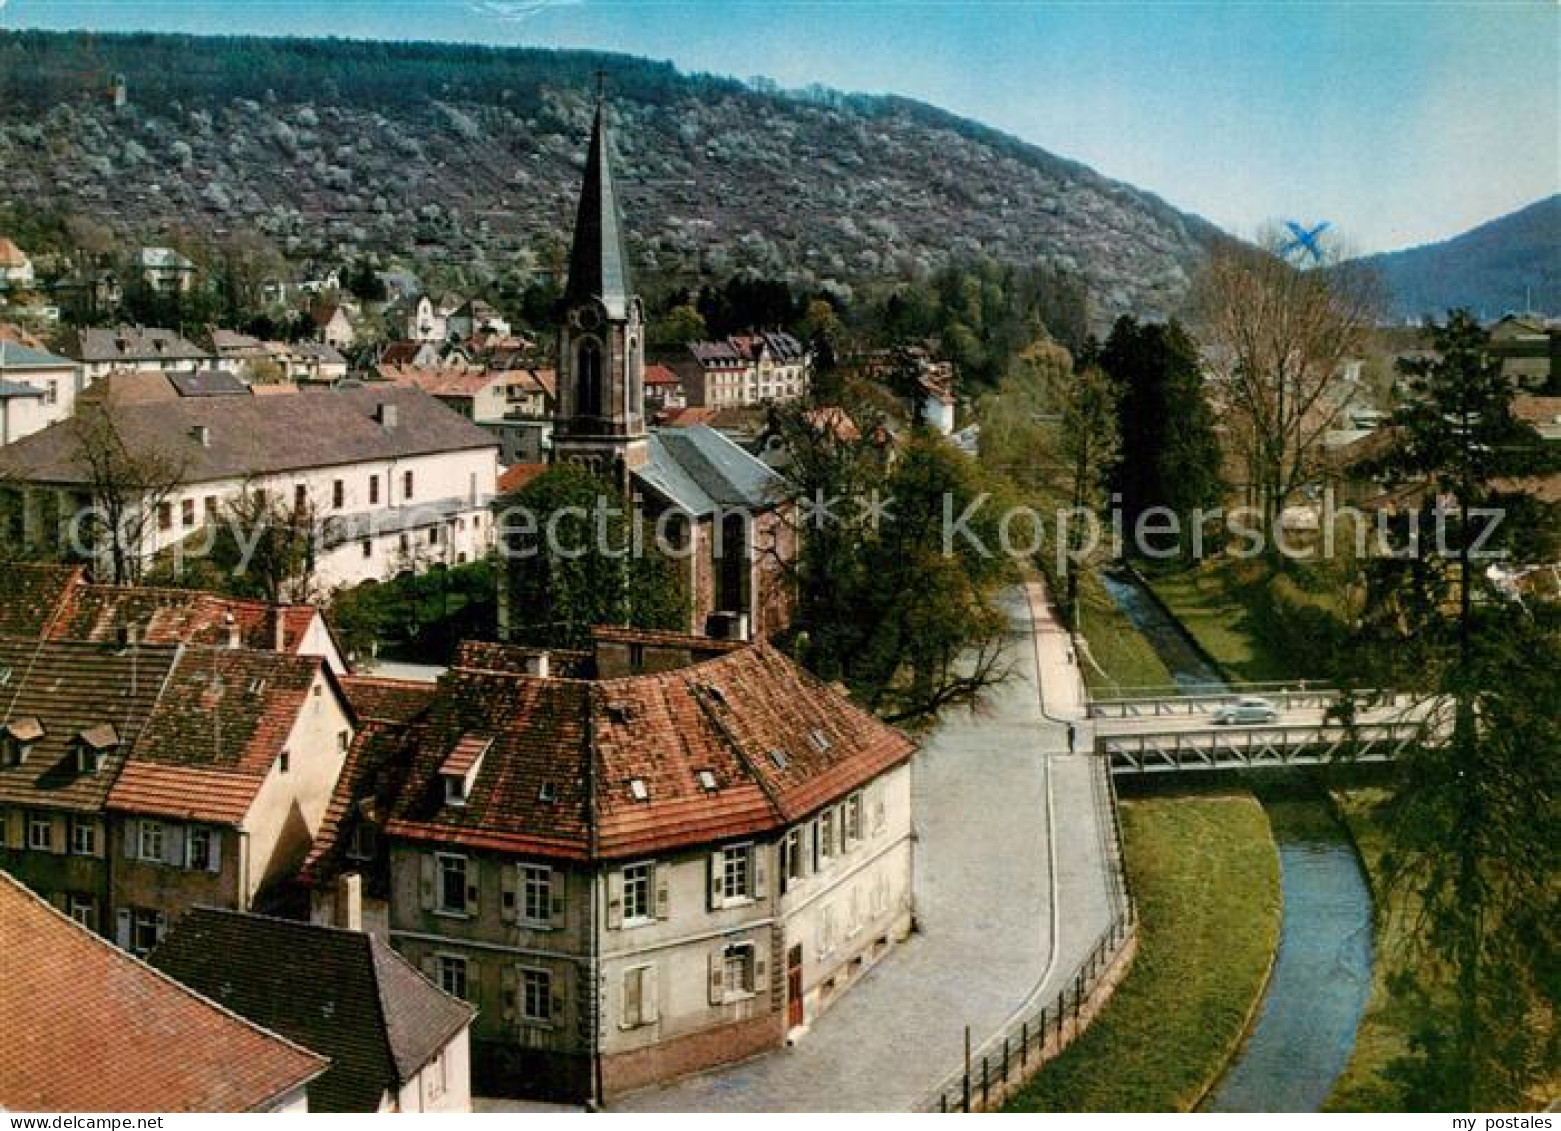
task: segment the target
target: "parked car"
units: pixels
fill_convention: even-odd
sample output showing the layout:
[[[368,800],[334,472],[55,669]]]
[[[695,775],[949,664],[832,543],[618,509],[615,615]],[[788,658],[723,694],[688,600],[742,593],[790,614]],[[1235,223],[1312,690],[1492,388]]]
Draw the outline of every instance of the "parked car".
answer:
[[[1278,710],[1271,701],[1260,697],[1242,697],[1233,702],[1220,707],[1213,713],[1213,722],[1217,725],[1259,724],[1276,722],[1278,718]]]

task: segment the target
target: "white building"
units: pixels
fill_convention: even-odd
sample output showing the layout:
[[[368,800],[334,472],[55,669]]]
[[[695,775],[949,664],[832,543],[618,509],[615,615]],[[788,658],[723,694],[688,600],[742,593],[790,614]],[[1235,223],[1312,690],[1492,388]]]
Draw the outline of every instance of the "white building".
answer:
[[[0,446],[37,432],[70,416],[74,410],[76,395],[81,384],[80,370],[74,362],[9,340],[0,339]]]
[[[0,237],[0,292],[10,289],[25,289],[31,286],[35,280],[34,268],[28,255],[7,237]]]
[[[84,327],[72,332],[65,351],[82,367],[83,387],[89,386],[100,377],[114,370],[173,372],[204,368],[215,360],[212,355],[174,331],[162,328],[121,325],[116,327]]]
[[[265,489],[281,500],[310,508],[320,528],[315,577],[325,587],[383,579],[439,563],[454,565],[480,558],[492,544],[488,507],[497,487],[497,440],[417,389],[358,388],[283,396],[186,397],[111,407],[115,423],[131,451],[152,454],[181,469],[179,485],[162,500],[149,500],[134,527],[140,535],[139,553],[145,559],[183,542],[187,551],[200,545],[209,520],[247,489]],[[72,429],[59,424],[0,450],[0,478],[20,485],[24,537],[40,543],[60,539],[64,524],[91,501],[86,471]]]

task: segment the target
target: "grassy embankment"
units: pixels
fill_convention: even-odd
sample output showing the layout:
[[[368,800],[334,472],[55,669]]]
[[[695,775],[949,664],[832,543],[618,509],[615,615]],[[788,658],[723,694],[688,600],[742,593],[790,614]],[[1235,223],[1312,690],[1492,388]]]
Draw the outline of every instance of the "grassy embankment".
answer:
[[[1281,896],[1277,849],[1263,808],[1247,793],[1213,796],[1173,796],[1123,801],[1122,812],[1127,859],[1141,916],[1140,949],[1132,969],[1105,1010],[1080,1039],[1033,1079],[1009,1104],[1010,1111],[1188,1110],[1221,1072],[1240,1040],[1262,993],[1280,936]]]

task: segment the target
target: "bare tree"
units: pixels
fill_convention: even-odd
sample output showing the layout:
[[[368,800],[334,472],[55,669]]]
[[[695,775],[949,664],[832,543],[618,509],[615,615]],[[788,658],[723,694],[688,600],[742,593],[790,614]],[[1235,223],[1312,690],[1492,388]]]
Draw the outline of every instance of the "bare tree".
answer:
[[[140,581],[149,534],[153,534],[158,513],[182,484],[187,470],[187,458],[172,447],[129,429],[124,409],[111,394],[80,404],[71,423],[75,463],[85,473],[89,508],[78,528],[91,543],[96,557],[106,557],[114,584],[130,584]]]
[[[228,587],[237,594],[261,598],[273,606],[315,602],[320,598],[316,569],[321,534],[316,507],[306,494],[291,500],[262,486],[249,484],[225,504],[211,554],[213,560],[228,577]]]
[[[1343,399],[1330,395],[1346,360],[1364,355],[1380,304],[1376,277],[1367,269],[1341,259],[1337,251],[1318,250],[1314,264],[1306,268],[1287,260],[1279,237],[1270,235],[1259,248],[1230,244],[1215,249],[1192,295],[1193,318],[1218,387],[1215,399],[1223,404],[1231,437],[1247,458],[1251,489],[1268,530],[1274,530],[1287,503],[1316,473],[1323,435],[1334,426],[1344,407]]]

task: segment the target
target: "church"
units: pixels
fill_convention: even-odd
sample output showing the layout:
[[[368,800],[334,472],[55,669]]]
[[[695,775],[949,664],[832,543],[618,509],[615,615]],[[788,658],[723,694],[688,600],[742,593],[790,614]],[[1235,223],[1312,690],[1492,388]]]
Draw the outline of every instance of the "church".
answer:
[[[612,171],[607,105],[598,101],[574,229],[558,348],[558,389],[552,461],[581,464],[617,483],[626,496],[638,502],[648,521],[669,532],[688,599],[688,632],[730,638],[765,638],[786,627],[792,610],[788,565],[795,553],[796,538],[788,486],[782,477],[723,434],[707,426],[652,431],[647,426],[644,391],[645,320],[642,302],[634,292],[621,212]],[[500,638],[524,622],[524,612],[500,604]]]

